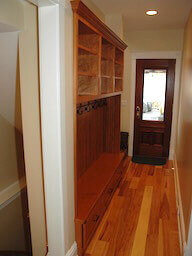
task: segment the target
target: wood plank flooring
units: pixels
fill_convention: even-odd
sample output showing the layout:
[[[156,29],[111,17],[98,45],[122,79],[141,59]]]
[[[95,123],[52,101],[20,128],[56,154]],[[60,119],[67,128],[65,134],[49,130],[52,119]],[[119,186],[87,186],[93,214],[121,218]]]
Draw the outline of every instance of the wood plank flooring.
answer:
[[[85,256],[179,256],[180,254],[176,203],[174,181],[174,172],[172,169],[172,163],[170,160],[166,165],[161,167],[137,164],[130,162],[129,166],[124,178],[116,192],[106,213],[99,227],[86,252]]]

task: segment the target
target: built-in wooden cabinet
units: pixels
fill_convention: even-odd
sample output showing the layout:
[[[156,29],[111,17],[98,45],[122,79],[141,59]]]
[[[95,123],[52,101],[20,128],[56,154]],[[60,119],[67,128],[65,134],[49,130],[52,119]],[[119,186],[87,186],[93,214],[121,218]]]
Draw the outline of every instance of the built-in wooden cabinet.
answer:
[[[114,95],[118,95],[123,89],[123,61],[124,49],[126,48],[126,44],[120,39],[103,23],[80,1],[75,0],[71,1],[74,13],[74,38],[75,42],[74,45],[75,49],[74,54],[74,67],[76,102],[79,103],[84,102],[87,100],[92,100]]]
[[[127,157],[125,153],[120,151],[120,117],[121,95],[123,88],[124,49],[126,48],[126,44],[120,39],[103,23],[80,1],[76,0],[71,1],[74,16],[74,120],[75,176],[75,213],[76,239],[78,247],[78,255],[83,256],[88,245],[99,223],[102,218],[119,183],[127,167]]]

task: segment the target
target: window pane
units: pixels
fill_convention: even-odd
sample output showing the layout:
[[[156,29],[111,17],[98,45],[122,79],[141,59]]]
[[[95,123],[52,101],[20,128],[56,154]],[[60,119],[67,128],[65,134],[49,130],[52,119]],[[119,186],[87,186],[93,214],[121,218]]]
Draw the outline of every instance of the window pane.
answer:
[[[166,82],[166,70],[153,70],[145,69],[144,72],[144,78],[143,99],[143,109],[142,120],[159,121],[164,121],[164,114],[165,102]]]

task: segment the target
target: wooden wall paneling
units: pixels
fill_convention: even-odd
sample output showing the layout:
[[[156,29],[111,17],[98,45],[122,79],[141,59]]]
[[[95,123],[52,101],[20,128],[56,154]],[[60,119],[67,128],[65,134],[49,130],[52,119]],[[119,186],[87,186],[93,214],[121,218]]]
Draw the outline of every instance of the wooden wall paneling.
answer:
[[[113,82],[113,92],[115,92],[115,46],[113,49],[113,68],[112,72]]]
[[[75,198],[75,215],[77,215],[77,162],[78,164],[77,157],[77,111],[76,107],[77,97],[78,76],[78,33],[78,15],[75,13],[73,13],[73,56],[73,110],[74,128],[74,184],[75,194],[74,192]]]
[[[75,233],[76,233],[75,235],[77,244],[78,254],[78,255],[82,256],[83,254],[83,232],[82,225],[83,227],[82,221],[78,220],[75,220]]]
[[[121,105],[121,95],[118,95],[120,96],[115,97],[115,121],[114,119],[115,123],[115,130],[114,128],[115,132],[114,136],[115,138],[115,152],[120,152],[120,121]]]
[[[101,59],[102,51],[101,53],[102,49],[102,37],[100,34],[99,43],[99,56],[98,69],[98,73],[99,79],[98,83],[99,81],[98,88],[98,95],[101,95]]]
[[[120,152],[120,97],[119,95],[117,96],[108,98],[107,101],[107,106],[105,112],[105,125],[104,130],[105,128],[105,138],[106,136],[105,143],[105,152],[113,153],[117,153]]]
[[[106,106],[102,105],[103,100],[102,100],[94,102],[89,104],[92,105],[93,103],[95,109],[90,109],[89,111],[85,111],[82,113],[77,115],[77,178],[80,178],[83,174],[90,166],[104,151],[104,120],[105,118],[104,113]],[[87,105],[83,105],[89,108],[88,106],[90,105],[88,104]],[[99,105],[101,104],[102,106]]]

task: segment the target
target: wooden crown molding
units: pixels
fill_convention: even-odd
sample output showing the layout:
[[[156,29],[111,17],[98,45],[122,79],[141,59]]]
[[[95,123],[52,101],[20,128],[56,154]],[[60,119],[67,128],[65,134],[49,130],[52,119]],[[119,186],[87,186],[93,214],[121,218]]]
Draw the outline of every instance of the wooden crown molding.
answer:
[[[127,46],[113,31],[96,16],[81,0],[70,0],[73,12],[76,13],[87,21],[91,24],[96,28],[109,39],[117,46],[123,50],[124,50],[128,47]]]

